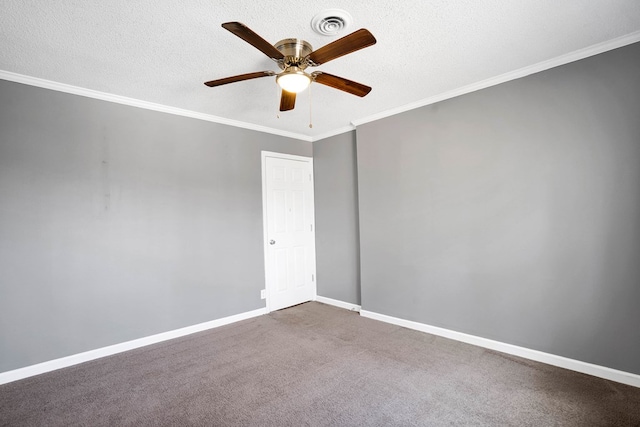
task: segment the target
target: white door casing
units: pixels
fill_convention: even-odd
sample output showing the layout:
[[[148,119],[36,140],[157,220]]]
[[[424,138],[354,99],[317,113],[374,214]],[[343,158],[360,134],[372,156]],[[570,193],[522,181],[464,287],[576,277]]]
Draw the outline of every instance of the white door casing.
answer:
[[[315,299],[316,293],[315,266],[315,233],[313,179],[313,163],[312,158],[262,151],[263,214],[266,294],[267,311],[273,311]]]

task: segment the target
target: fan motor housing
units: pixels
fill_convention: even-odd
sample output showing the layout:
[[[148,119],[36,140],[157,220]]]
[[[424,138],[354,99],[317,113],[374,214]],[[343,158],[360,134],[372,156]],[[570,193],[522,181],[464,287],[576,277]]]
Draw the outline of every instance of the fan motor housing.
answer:
[[[304,40],[293,38],[288,38],[277,42],[274,46],[277,50],[281,52],[285,57],[282,61],[278,61],[278,65],[283,70],[291,66],[295,66],[301,69],[305,69],[308,65],[305,59],[308,55],[312,53],[313,49],[310,43]]]

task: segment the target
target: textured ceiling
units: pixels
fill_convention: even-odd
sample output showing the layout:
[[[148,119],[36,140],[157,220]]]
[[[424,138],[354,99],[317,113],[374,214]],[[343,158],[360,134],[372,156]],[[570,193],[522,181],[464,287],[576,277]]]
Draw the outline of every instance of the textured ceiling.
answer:
[[[401,2],[386,0],[348,1],[299,0],[295,2],[232,0],[205,1],[58,0],[54,1],[2,0],[0,4],[0,70],[53,81],[316,138],[345,129],[352,122],[383,113],[509,72],[640,31],[640,0],[416,0]],[[375,45],[314,68],[372,86],[374,90],[362,99],[316,83],[311,89],[313,128],[309,128],[310,105],[308,93],[299,94],[295,111],[278,114],[279,92],[274,78],[263,78],[212,88],[202,85],[205,81],[255,71],[279,69],[274,63],[259,51],[222,28],[220,24],[229,21],[241,21],[271,43],[290,37],[306,39],[316,49],[359,28],[368,28],[379,42]],[[354,17],[353,26],[334,38],[312,32],[310,21],[318,12],[331,8],[345,9]]]

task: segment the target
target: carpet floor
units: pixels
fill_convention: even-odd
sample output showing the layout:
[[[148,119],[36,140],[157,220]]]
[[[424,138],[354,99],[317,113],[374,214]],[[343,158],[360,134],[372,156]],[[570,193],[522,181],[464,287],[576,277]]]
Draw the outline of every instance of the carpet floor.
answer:
[[[89,362],[0,386],[0,425],[7,426],[135,426],[451,426],[640,426],[640,389],[361,317],[356,313],[318,303],[312,302],[237,323]]]

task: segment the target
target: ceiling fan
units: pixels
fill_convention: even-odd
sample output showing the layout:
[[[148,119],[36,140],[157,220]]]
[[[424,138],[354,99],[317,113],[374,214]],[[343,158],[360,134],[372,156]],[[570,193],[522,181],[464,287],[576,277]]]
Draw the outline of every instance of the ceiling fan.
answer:
[[[357,96],[364,97],[371,91],[371,87],[340,77],[319,71],[309,73],[305,72],[305,68],[318,66],[337,58],[375,44],[377,39],[366,29],[361,29],[324,46],[314,51],[309,43],[303,40],[292,38],[281,40],[273,46],[245,25],[239,22],[229,22],[221,25],[224,28],[255,47],[277,63],[282,72],[262,71],[244,74],[205,82],[207,86],[212,87],[261,77],[276,76],[276,82],[282,89],[280,104],[280,111],[292,110],[295,106],[296,94],[304,90],[313,81]]]

